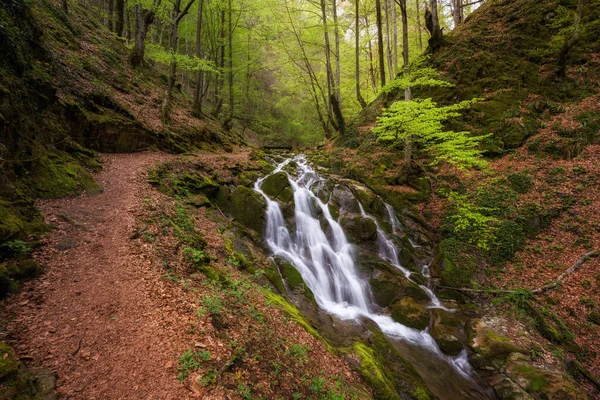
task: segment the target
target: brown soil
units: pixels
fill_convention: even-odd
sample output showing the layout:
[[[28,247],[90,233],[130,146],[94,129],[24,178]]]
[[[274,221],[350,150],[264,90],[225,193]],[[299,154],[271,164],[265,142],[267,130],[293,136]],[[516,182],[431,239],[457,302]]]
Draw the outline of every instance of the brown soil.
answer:
[[[187,398],[191,394],[177,381],[174,362],[185,349],[183,339],[171,333],[186,330],[185,322],[177,317],[170,304],[161,301],[160,276],[148,258],[129,240],[137,211],[150,187],[145,181],[145,171],[154,164],[171,157],[160,153],[106,155],[104,168],[97,178],[104,187],[104,193],[92,197],[85,195],[77,197],[41,202],[40,207],[48,223],[57,226],[46,238],[43,252],[36,254],[39,261],[48,267],[48,272],[39,280],[28,284],[20,294],[8,302],[7,311],[16,316],[8,327],[8,335],[18,341],[15,348],[22,358],[40,362],[58,373],[58,392],[65,398],[105,399],[132,398]]]

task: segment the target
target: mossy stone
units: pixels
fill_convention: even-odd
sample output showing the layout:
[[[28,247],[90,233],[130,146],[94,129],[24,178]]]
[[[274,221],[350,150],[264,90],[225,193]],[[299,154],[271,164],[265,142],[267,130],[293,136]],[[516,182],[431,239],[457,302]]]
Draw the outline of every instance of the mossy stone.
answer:
[[[344,231],[350,242],[355,243],[361,243],[373,241],[377,238],[377,227],[374,221],[357,214],[352,214],[346,213],[340,218],[340,223]]]
[[[469,326],[469,345],[476,353],[471,359],[472,364],[477,368],[488,367],[499,369],[504,365],[506,358],[513,353],[527,353],[523,349],[512,343],[510,339],[500,335],[494,331],[481,320],[472,320]]]
[[[10,375],[14,374],[19,371],[20,366],[19,363],[15,360],[14,355],[12,348],[5,343],[0,341],[0,380],[5,378]]]
[[[387,369],[378,358],[376,354],[373,350],[362,343],[358,342],[354,344],[354,352],[358,355],[360,362],[360,370],[363,376],[369,383],[373,391],[374,399],[400,400],[401,398],[395,388],[394,383],[392,378],[386,374]]]
[[[429,297],[420,287],[407,279],[402,275],[395,275],[384,270],[374,270],[369,281],[375,302],[382,307],[388,307],[394,302],[406,296],[419,300],[428,301]]]
[[[263,196],[259,193],[247,187],[239,186],[231,193],[231,203],[230,212],[237,221],[243,225],[261,234],[264,230],[265,222],[266,202]]]
[[[410,297],[404,297],[398,302],[392,305],[391,308],[392,318],[396,321],[406,326],[421,330],[424,330],[429,325],[429,313],[426,307],[420,304],[414,299]]]
[[[273,199],[278,199],[282,201],[286,202],[290,200],[292,196],[290,196],[291,190],[289,181],[288,177],[286,173],[281,171],[267,177],[262,183],[261,188],[263,192]],[[284,193],[283,193],[285,189],[290,189]],[[280,196],[285,197],[285,199],[280,197]]]

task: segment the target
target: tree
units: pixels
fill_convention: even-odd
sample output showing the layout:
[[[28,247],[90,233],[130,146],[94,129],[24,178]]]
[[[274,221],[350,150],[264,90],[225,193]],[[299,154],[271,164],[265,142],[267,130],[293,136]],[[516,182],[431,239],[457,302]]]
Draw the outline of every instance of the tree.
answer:
[[[382,27],[382,23],[381,6],[380,0],[376,0],[376,20],[378,39],[378,52],[380,72],[381,86],[383,88],[386,84],[386,78],[384,56],[383,33]]]
[[[153,23],[157,9],[160,6],[161,0],[152,0],[151,6],[147,9],[143,7],[141,3],[137,3],[134,7],[135,23],[135,40],[134,45],[130,54],[129,60],[132,66],[135,67],[142,65],[144,61],[145,49],[145,43],[148,27]]]
[[[360,0],[355,0],[355,69],[356,89],[356,93],[357,99],[362,108],[366,108],[366,103],[364,99],[361,94],[360,77],[360,48],[359,41],[360,37],[359,20],[359,10]]]
[[[189,0],[182,11],[181,8],[181,0],[175,0],[173,11],[173,17],[171,29],[170,47],[172,52],[176,52],[177,50],[179,37],[178,32],[179,23],[181,20],[188,12],[195,0]],[[174,57],[171,61],[169,68],[169,75],[168,84],[161,109],[161,117],[163,121],[167,121],[169,117],[176,78],[177,63],[177,59]]]
[[[468,132],[444,131],[443,123],[450,118],[460,116],[460,111],[468,108],[480,99],[467,100],[453,105],[445,106],[439,106],[429,98],[394,102],[389,108],[385,109],[382,116],[377,119],[377,125],[372,131],[378,135],[378,140],[390,142],[394,144],[402,144],[404,149],[404,162],[405,168],[410,171],[413,167],[415,146],[419,147],[429,156],[433,159],[432,164],[442,161],[450,163],[459,167],[484,166],[485,162],[481,158],[482,152],[479,148],[479,144],[487,135],[473,136]],[[452,86],[449,82],[439,79],[437,71],[431,68],[421,66],[422,59],[410,66],[411,71],[402,75],[383,88],[382,92],[389,93],[395,90],[419,86],[428,86],[447,87]]]
[[[425,17],[426,27],[430,33],[430,37],[428,42],[429,46],[429,52],[435,53],[441,47],[442,41],[442,30],[440,26],[438,14],[438,4],[437,0],[431,0],[431,10],[428,8],[426,8]]]
[[[201,37],[202,31],[202,24],[203,12],[204,0],[199,0],[197,17],[196,30],[195,57],[200,58],[202,55]],[[201,70],[198,70],[196,74],[196,84],[194,92],[194,100],[193,109],[196,115],[201,116],[202,98],[203,74]]]

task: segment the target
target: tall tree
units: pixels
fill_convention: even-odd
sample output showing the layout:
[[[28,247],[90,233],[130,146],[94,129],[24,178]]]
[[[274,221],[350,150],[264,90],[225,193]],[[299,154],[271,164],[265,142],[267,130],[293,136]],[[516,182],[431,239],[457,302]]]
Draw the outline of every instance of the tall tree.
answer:
[[[425,15],[426,26],[430,33],[429,44],[429,52],[435,53],[441,47],[442,41],[442,30],[440,26],[438,14],[438,0],[431,0],[430,4],[431,8],[431,12],[427,7]]]
[[[179,38],[178,31],[179,24],[181,20],[188,12],[195,0],[190,0],[181,11],[181,0],[175,0],[173,8],[173,18],[171,28],[171,36],[169,45],[172,53],[176,53],[178,48],[178,42]],[[173,95],[173,90],[176,82],[177,62],[175,57],[173,57],[169,67],[169,76],[167,88],[161,109],[161,117],[164,122],[168,121],[169,119]]]
[[[136,4],[134,8],[135,26],[135,40],[134,45],[130,54],[129,60],[132,66],[136,67],[143,64],[145,52],[145,43],[148,27],[153,23],[157,9],[160,6],[161,0],[153,0],[151,7],[148,9],[144,9],[140,3]]]
[[[124,26],[125,0],[116,0],[117,16],[116,22],[115,25],[115,32],[118,36],[122,36],[123,34]]]
[[[202,55],[202,26],[203,12],[204,0],[199,0],[197,17],[196,30],[195,57],[200,58]],[[194,100],[193,109],[195,114],[199,116],[201,114],[202,98],[203,90],[202,92],[203,80],[203,72],[199,69],[196,74],[196,84],[194,92]]]
[[[386,83],[386,78],[384,57],[384,53],[383,32],[382,25],[381,4],[381,0],[376,0],[376,20],[378,39],[378,51],[380,74],[381,83],[381,87],[384,87]]]
[[[361,94],[360,75],[360,38],[359,15],[359,10],[360,0],[355,0],[355,69],[356,89],[356,93],[357,99],[362,108],[366,108],[366,103],[364,99]]]

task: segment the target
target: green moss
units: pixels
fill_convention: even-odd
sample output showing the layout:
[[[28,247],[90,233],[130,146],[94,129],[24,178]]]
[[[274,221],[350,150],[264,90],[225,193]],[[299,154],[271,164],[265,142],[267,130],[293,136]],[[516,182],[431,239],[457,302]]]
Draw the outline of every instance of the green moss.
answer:
[[[440,268],[441,272],[442,284],[446,286],[457,287],[466,287],[470,286],[475,274],[477,264],[475,258],[472,254],[472,249],[466,243],[454,238],[449,238],[442,241],[439,246],[439,254],[438,259],[441,264]]]
[[[392,378],[388,369],[381,362],[373,350],[362,343],[358,342],[354,346],[355,353],[359,356],[360,362],[360,370],[362,375],[366,379],[373,390],[374,396],[375,399],[396,400],[400,400],[401,398],[397,392]]]
[[[231,199],[230,212],[237,221],[243,225],[260,233],[263,233],[265,221],[266,202],[262,195],[251,189],[243,186],[239,186],[231,193]]]
[[[10,375],[14,374],[18,371],[20,366],[14,357],[14,354],[11,347],[4,342],[0,342],[0,380],[4,379]]]
[[[421,330],[425,329],[429,323],[429,314],[427,308],[418,303],[413,298],[405,297],[398,302],[392,305],[391,310],[391,314],[393,319],[401,324]]]

